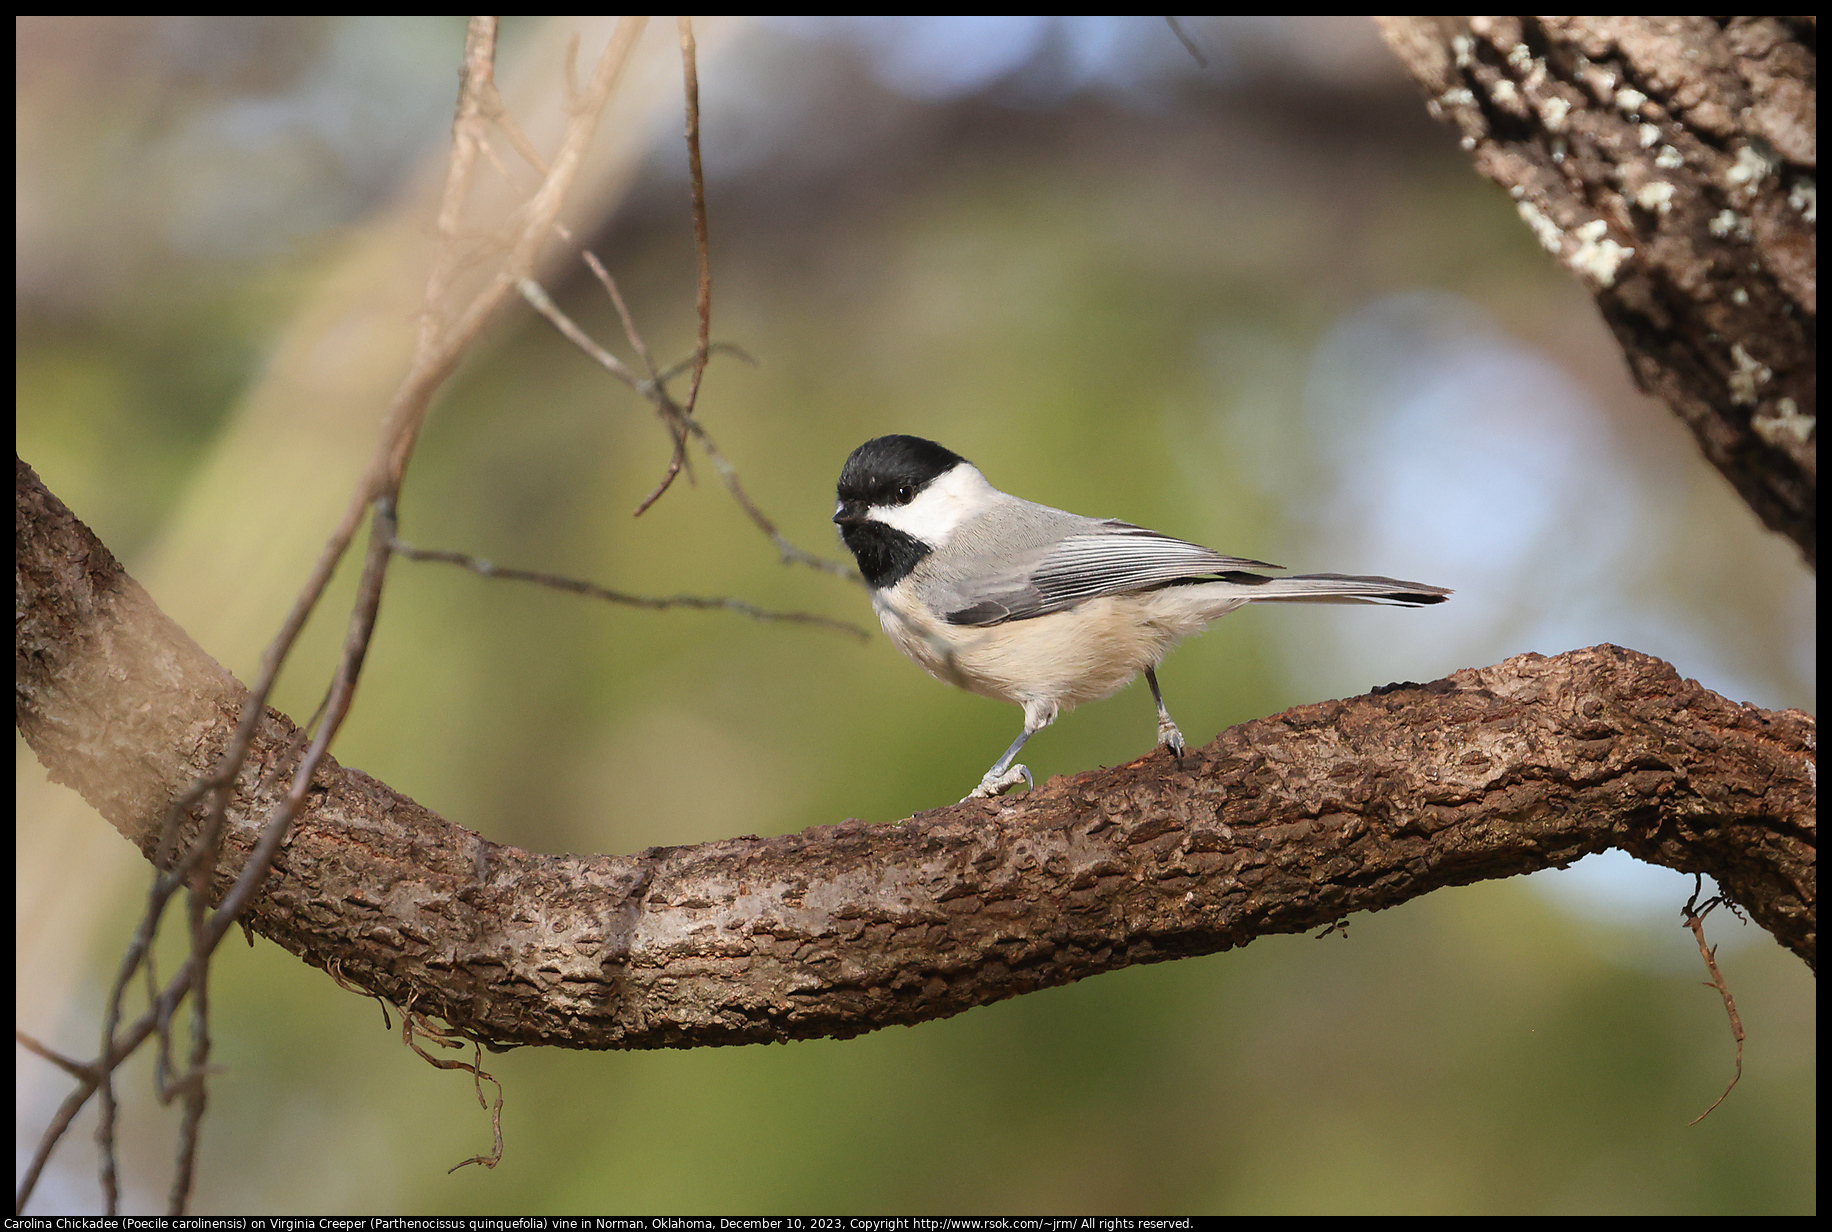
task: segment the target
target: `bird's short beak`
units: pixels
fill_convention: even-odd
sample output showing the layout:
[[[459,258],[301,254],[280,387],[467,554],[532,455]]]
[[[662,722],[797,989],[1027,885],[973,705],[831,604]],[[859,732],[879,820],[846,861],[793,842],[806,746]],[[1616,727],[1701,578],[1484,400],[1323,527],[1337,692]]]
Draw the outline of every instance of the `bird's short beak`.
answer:
[[[841,500],[838,504],[832,519],[835,524],[844,525],[858,523],[864,519],[864,507],[862,502]]]

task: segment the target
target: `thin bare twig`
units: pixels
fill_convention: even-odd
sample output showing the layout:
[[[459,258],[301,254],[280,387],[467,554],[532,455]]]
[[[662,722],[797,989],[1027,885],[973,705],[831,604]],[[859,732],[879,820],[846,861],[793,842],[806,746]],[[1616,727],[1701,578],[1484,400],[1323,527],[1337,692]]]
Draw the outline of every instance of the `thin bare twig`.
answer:
[[[651,382],[662,383],[666,378],[658,372],[646,342],[635,325],[634,319],[614,279],[595,253],[587,249],[581,255],[585,263],[607,292],[618,314],[627,340],[643,365]]]
[[[709,344],[709,354],[728,354],[753,367],[759,366],[759,361],[737,344],[721,341],[716,341]],[[687,370],[695,360],[690,356],[662,370],[657,379],[667,383]]]
[[[664,413],[662,418],[669,423],[673,443],[669,462],[660,481],[638,504],[633,511],[633,516],[639,517],[660,499],[683,469],[687,469],[687,456],[685,450],[686,432],[679,422],[679,417]],[[668,398],[666,402],[672,405],[672,399]]]
[[[185,1214],[195,1174],[203,1118],[208,1102],[206,1067],[211,1044],[208,1027],[209,995],[207,934],[202,912],[203,896],[193,894],[193,952],[198,958],[198,979],[191,998],[192,1048],[188,1069],[179,1084],[184,1100],[177,1153],[178,1160],[168,1197],[168,1213],[174,1217]]]
[[[680,35],[685,103],[685,135],[689,165],[691,207],[696,249],[696,310],[698,330],[690,390],[684,406],[675,404],[670,397],[656,400],[656,407],[671,436],[671,458],[659,483],[633,511],[638,518],[660,498],[686,466],[686,441],[709,353],[711,279],[699,123],[697,49],[689,16],[676,18]],[[607,273],[600,278],[607,283],[624,319],[627,331],[633,333],[633,325]],[[652,380],[656,380],[652,361],[649,365]]]
[[[696,309],[699,326],[694,368],[684,412],[689,420],[693,416],[709,353],[711,286],[707,216],[701,154],[696,45],[689,16],[678,16],[683,62],[687,143],[697,268]]]
[[[753,523],[769,538],[778,551],[783,563],[800,563],[849,580],[859,581],[859,575],[853,567],[805,552],[791,544],[779,531],[774,522],[753,503],[743,488],[735,468],[719,449],[697,419],[689,419],[687,423],[735,500]]]
[[[1167,15],[1163,18],[1167,24],[1199,66],[1204,68],[1208,67],[1208,61],[1195,43],[1182,27],[1177,17]]]
[[[30,1051],[63,1069],[74,1077],[87,1080],[92,1074],[92,1067],[55,1051],[33,1037],[16,1028],[15,1034],[16,1042]]]
[[[698,321],[698,339],[694,357],[693,377],[685,408],[675,403],[665,390],[653,402],[671,438],[670,460],[660,481],[632,512],[638,518],[660,499],[687,465],[686,441],[708,355],[711,286],[699,127],[697,50],[688,16],[677,18],[680,33],[685,101],[685,136],[689,163],[691,204],[696,248],[696,313]],[[638,348],[658,389],[662,385],[610,275],[594,264],[594,270],[610,292],[634,347]]]
[[[517,285],[524,299],[551,323],[570,341],[596,362],[638,392],[644,392],[647,384],[613,354],[601,347],[562,311],[558,307],[540,284],[531,278],[526,278]]]
[[[210,937],[206,910],[212,874],[200,865],[193,873],[187,895],[187,909],[192,958],[198,974],[190,999],[192,1047],[186,1072],[161,1097],[166,1100],[181,1092],[184,1102],[175,1167],[168,1199],[168,1214],[181,1217],[186,1211],[195,1173],[197,1152],[200,1144],[202,1120],[208,1101],[206,1074],[211,1042],[208,1027],[209,1001],[209,956],[217,942]],[[169,1046],[168,1018],[160,1026],[162,1062]]]
[[[77,1086],[62,1102],[49,1121],[21,1178],[16,1197],[16,1215],[23,1213],[23,1208],[43,1170],[55,1145],[59,1142],[80,1110],[95,1091],[99,1080],[92,1075],[82,1079]]]
[[[396,553],[412,560],[453,564],[486,577],[527,582],[624,605],[655,610],[678,608],[731,611],[758,621],[810,624],[834,629],[864,640],[869,638],[867,631],[851,623],[813,613],[794,611],[770,611],[729,597],[681,595],[662,597],[634,595],[605,588],[581,580],[558,575],[498,566],[486,560],[461,553],[417,548],[397,538],[391,546]]]
[[[615,280],[594,253],[586,249],[582,255],[588,267],[605,289],[618,313],[626,338],[648,373],[649,387],[637,389],[650,399],[669,434],[672,444],[670,461],[663,478],[652,492],[636,507],[633,516],[640,516],[667,488],[684,469],[693,482],[691,464],[685,450],[686,428],[683,423],[684,413],[668,394],[666,388],[667,376],[658,373],[651,353],[639,330]]]

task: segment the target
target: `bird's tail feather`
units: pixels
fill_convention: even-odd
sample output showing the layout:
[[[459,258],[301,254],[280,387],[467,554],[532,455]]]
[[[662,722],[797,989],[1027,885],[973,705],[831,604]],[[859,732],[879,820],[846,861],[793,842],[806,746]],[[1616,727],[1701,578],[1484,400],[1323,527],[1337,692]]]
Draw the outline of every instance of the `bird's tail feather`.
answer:
[[[1453,592],[1449,589],[1385,577],[1325,574],[1272,577],[1242,572],[1222,575],[1225,580],[1251,588],[1250,601],[1390,604],[1421,606],[1443,602]]]

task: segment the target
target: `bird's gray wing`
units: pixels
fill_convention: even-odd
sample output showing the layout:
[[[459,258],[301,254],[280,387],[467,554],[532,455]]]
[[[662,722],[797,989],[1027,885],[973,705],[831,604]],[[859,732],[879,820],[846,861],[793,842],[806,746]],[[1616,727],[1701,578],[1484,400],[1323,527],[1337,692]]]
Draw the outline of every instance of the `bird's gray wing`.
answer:
[[[1224,556],[1206,548],[1117,520],[1096,520],[1067,515],[1074,523],[1060,525],[1046,543],[1020,546],[1016,552],[1000,554],[1014,567],[996,576],[956,580],[939,606],[953,625],[985,626],[1037,617],[1064,610],[1098,596],[1144,590],[1185,581],[1210,580],[1254,569],[1279,568],[1265,562]]]

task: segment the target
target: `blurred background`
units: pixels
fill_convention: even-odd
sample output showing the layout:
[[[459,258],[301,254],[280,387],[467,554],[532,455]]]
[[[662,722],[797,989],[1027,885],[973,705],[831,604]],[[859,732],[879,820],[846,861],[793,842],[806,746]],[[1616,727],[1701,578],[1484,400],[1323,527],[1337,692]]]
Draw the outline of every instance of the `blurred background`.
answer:
[[[886,431],[940,439],[1009,491],[1307,571],[1378,572],[1456,588],[1437,609],[1246,609],[1175,653],[1160,677],[1191,741],[1296,704],[1606,640],[1662,657],[1715,691],[1761,706],[1815,708],[1814,582],[1788,543],[1763,531],[1666,410],[1638,395],[1591,303],[1436,125],[1363,19],[1181,18],[1198,59],[1160,17],[824,18],[702,21],[703,123],[714,277],[714,334],[757,360],[714,359],[699,415],[790,541],[838,560],[832,483],[852,447]],[[506,1087],[502,1165],[445,1172],[490,1143],[467,1077],[429,1068],[383,1029],[379,1010],[265,942],[220,951],[213,999],[216,1054],[196,1213],[1350,1213],[1800,1212],[1815,1209],[1816,1015],[1811,975],[1764,933],[1718,913],[1707,924],[1749,1032],[1742,1084],[1708,1120],[1687,1128],[1729,1080],[1734,1046],[1680,914],[1691,880],[1611,853],[1564,871],[1448,891],[1350,924],[1346,936],[1265,938],[1240,952],[1118,972],[936,1022],[850,1041],[631,1055],[525,1049],[486,1060]],[[462,18],[21,18],[17,27],[17,449],[201,645],[246,681],[354,484],[410,345],[421,273],[399,255],[425,245],[449,131]],[[1018,731],[1019,711],[930,681],[884,641],[718,613],[635,611],[406,561],[395,565],[362,689],[334,754],[492,840],[547,851],[625,851],[860,818],[886,822],[958,799]],[[518,305],[438,403],[403,493],[404,538],[645,594],[714,594],[873,624],[859,586],[778,560],[704,464],[636,520],[670,453],[649,408]],[[93,1051],[100,1005],[148,880],[137,853],[17,746],[16,1018],[66,1053]],[[694,274],[673,21],[647,30],[575,215],[664,362],[690,353]],[[1025,749],[1039,780],[1145,754],[1156,728],[1143,685],[1064,717]],[[500,55],[506,94],[538,135],[573,31],[589,64],[609,27],[510,19]],[[125,1209],[163,1209],[176,1123],[138,1064],[121,1083]],[[73,1127],[28,1213],[96,1211],[93,1108]],[[349,571],[281,682],[280,707],[309,714],[341,638]],[[20,1051],[15,1156],[22,1166],[68,1083]],[[561,265],[547,282],[574,319],[623,352],[613,314],[589,279]]]

